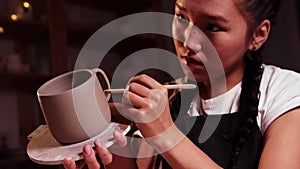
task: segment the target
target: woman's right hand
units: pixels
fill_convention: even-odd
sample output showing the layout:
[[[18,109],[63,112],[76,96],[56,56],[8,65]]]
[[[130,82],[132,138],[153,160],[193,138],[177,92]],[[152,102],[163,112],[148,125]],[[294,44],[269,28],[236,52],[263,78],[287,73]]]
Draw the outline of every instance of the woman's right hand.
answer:
[[[75,161],[71,158],[65,158],[63,162],[64,162],[64,165],[65,169],[81,169],[85,164],[87,165],[89,169],[99,169],[102,163],[105,167],[106,166],[110,165],[113,161],[113,156],[109,151],[104,145],[102,141],[98,139],[96,139],[94,143],[95,147],[95,152],[93,149],[91,145],[85,145],[83,148],[84,160],[75,163]],[[114,132],[114,138],[115,138],[117,142],[119,147],[125,147],[127,144],[127,137],[122,134],[118,132]],[[101,163],[97,160],[96,153],[100,157],[101,161]]]
[[[145,138],[151,137],[159,135],[174,125],[171,115],[170,110],[168,98],[168,90],[164,86],[148,75],[143,74],[135,77],[130,80],[127,87],[128,90],[125,91],[122,98],[122,102],[124,106],[123,111],[121,111],[122,115],[129,117],[133,120],[140,131]]]

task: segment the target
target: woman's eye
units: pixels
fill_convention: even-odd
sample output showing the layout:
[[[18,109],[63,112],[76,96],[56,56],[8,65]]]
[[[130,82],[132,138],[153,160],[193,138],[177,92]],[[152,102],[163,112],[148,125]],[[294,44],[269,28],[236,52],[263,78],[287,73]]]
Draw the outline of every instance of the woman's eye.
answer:
[[[183,15],[179,14],[176,14],[177,20],[179,23],[183,24],[187,24],[188,22]]]
[[[208,24],[207,29],[209,31],[216,32],[224,30],[220,27],[214,24]]]

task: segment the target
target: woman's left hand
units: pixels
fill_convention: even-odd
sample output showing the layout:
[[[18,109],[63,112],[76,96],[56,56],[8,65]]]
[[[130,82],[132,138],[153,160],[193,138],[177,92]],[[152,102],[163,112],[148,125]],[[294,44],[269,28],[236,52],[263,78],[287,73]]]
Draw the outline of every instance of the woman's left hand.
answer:
[[[100,163],[97,159],[96,157],[96,153],[97,153],[101,160],[101,162],[104,166],[108,166],[112,164],[113,160],[113,154],[110,153],[108,149],[104,146],[101,140],[98,139],[94,141],[95,147],[95,152],[93,149],[91,145],[85,145],[83,148],[84,160],[80,161],[76,163],[75,162],[72,158],[65,158],[63,162],[64,162],[64,168],[67,169],[82,169],[85,164],[87,165],[89,169],[99,169],[101,164]],[[118,147],[122,148],[126,146],[127,144],[127,137],[118,132],[114,132],[114,137],[118,143]]]
[[[172,126],[173,124],[172,118],[170,112],[168,97],[168,90],[162,85],[148,75],[143,74],[135,77],[131,79],[127,87],[127,89],[124,93],[122,101],[125,107],[121,113],[126,116],[128,116],[134,121],[136,125],[142,133],[144,137],[150,137],[155,136],[163,132]]]

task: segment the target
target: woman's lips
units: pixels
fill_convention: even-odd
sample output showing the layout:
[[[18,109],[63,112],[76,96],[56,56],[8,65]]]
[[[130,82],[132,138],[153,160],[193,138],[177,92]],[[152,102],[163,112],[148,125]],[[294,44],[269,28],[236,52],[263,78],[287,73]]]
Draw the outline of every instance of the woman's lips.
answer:
[[[198,68],[198,69],[203,67],[205,65],[201,62],[203,61],[198,61],[201,59],[195,59],[195,57],[200,57],[196,55],[192,55],[194,56],[185,56],[181,57],[185,60],[187,66],[189,66],[191,68]]]

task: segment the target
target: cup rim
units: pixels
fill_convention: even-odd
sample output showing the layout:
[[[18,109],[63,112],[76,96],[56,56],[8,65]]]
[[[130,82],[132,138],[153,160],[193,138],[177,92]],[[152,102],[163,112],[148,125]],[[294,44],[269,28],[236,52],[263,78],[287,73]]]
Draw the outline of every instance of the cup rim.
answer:
[[[85,82],[73,88],[73,85],[71,89],[66,90],[62,92],[45,93],[42,92],[48,85],[61,78],[68,75],[80,72],[86,72],[90,73],[91,76],[87,79],[87,81],[91,79],[93,74],[93,73],[92,69],[78,69],[76,70],[70,71],[57,76],[49,80],[40,86],[37,91],[37,95],[40,96],[56,96],[61,95],[72,92],[72,91],[76,90],[81,86],[85,84]]]

